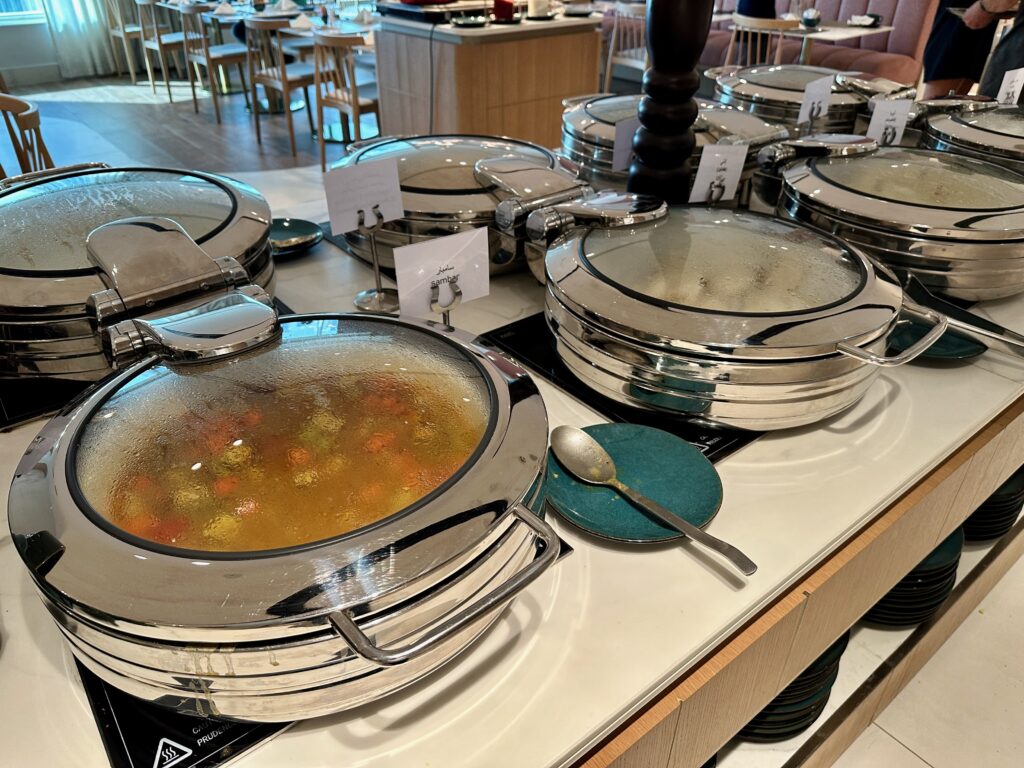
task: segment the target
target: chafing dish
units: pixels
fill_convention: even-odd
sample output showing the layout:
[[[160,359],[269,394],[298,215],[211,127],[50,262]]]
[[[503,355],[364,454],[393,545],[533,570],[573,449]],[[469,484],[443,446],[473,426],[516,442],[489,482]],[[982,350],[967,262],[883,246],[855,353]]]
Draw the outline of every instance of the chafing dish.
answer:
[[[782,170],[782,195],[779,201],[779,213],[829,231],[884,263],[910,271],[932,290],[967,300],[994,299],[1024,292],[1024,176],[1006,167],[980,159],[936,151],[890,147],[855,157],[813,157],[795,160]]]
[[[85,239],[96,226],[128,216],[161,215],[177,221],[213,258],[232,258],[245,272],[246,281],[272,291],[274,270],[269,243],[270,209],[256,189],[237,181],[209,173],[152,168],[79,167],[34,174],[0,191],[0,218],[3,222],[0,251],[0,377],[50,377],[96,381],[110,371],[96,328],[99,319],[89,297],[107,287],[102,272],[87,256]],[[181,272],[175,264],[145,260],[140,267],[148,274],[163,274],[153,286],[154,295],[133,297],[132,313],[150,304],[167,301],[178,291],[187,292],[198,276]]]
[[[1024,173],[1024,111],[1018,106],[996,106],[992,105],[990,109],[929,115],[921,122],[922,146],[942,151],[948,151],[984,159]]]
[[[548,427],[541,396],[524,370],[464,333],[432,322],[381,315],[314,315],[277,317],[265,292],[253,285],[221,285],[185,306],[115,323],[106,333],[106,346],[119,370],[53,419],[34,441],[18,467],[8,498],[12,537],[45,605],[79,661],[109,683],[141,698],[185,713],[255,721],[283,721],[320,715],[365,703],[412,683],[456,656],[497,619],[506,604],[555,560],[559,544],[551,528],[525,506],[543,469]],[[89,249],[98,263],[129,266],[153,252],[212,269],[217,265],[170,220],[145,218],[104,225],[90,236]],[[126,302],[132,285],[110,269],[115,278],[109,298]]]
[[[580,167],[580,177],[600,187],[625,188],[629,172],[612,170],[616,124],[637,114],[641,96],[599,94],[566,101],[562,119],[562,155]],[[759,149],[769,143],[788,138],[790,132],[785,127],[768,123],[756,116],[735,108],[702,100],[699,104],[699,112],[693,127],[697,141],[693,157],[694,164],[698,163],[703,147],[714,144],[745,144],[749,146],[748,163],[736,198],[744,205],[749,195],[749,180],[756,167],[756,156]]]
[[[500,201],[513,194],[528,197],[580,194],[587,186],[574,173],[564,169],[552,152],[529,142],[499,137],[464,135],[434,135],[407,137],[389,137],[358,143],[334,167],[393,158],[397,161],[405,211],[403,219],[385,223],[376,235],[381,266],[394,267],[393,248],[474,228],[490,227],[490,258],[492,275],[522,266],[522,243],[514,237],[500,232],[493,227],[496,208]],[[476,171],[481,166],[509,170],[522,167],[548,170],[543,187],[511,190],[495,184],[491,176],[483,177]],[[370,245],[366,237],[357,231],[345,235],[349,249],[364,261],[371,262]]]
[[[531,215],[532,232],[548,241],[546,313],[562,361],[581,381],[603,396],[644,409],[688,414],[713,423],[758,430],[789,428],[818,421],[852,406],[861,398],[882,367],[903,364],[922,352],[943,333],[948,320],[937,312],[907,302],[895,277],[843,242],[802,226],[747,212],[698,208],[663,209],[642,223],[628,222],[632,201],[622,199],[623,220],[583,226],[540,210]],[[896,355],[886,356],[887,338],[901,319],[917,319],[931,327],[918,343]]]

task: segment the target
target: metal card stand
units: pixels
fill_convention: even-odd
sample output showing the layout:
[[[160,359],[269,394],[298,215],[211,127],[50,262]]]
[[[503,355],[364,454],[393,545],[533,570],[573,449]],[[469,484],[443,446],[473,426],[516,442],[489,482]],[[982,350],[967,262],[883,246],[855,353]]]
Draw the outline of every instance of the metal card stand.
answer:
[[[812,103],[809,112],[809,118],[806,122],[798,124],[797,129],[798,137],[805,137],[814,134],[815,130],[815,122],[821,115],[821,106],[817,103]]]
[[[430,302],[430,308],[432,312],[441,314],[444,325],[451,327],[450,320],[450,310],[458,306],[461,302],[463,294],[458,284],[458,278],[456,275],[448,284],[452,291],[453,295],[451,302],[446,305],[442,305],[439,300],[440,284],[434,284],[431,287]]]
[[[363,208],[357,211],[358,232],[369,240],[375,283],[375,288],[362,291],[355,296],[354,303],[357,309],[368,312],[397,313],[399,309],[398,293],[395,289],[383,288],[377,249],[376,234],[384,223],[379,204],[375,204],[371,209],[377,221],[371,226],[367,227],[365,223],[365,214]]]

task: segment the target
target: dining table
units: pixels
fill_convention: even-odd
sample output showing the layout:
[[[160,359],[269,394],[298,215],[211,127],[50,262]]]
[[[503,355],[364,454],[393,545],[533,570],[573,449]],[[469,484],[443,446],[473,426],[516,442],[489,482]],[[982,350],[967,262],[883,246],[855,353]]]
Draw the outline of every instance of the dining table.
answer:
[[[802,26],[791,29],[781,30],[781,36],[800,39],[802,43],[798,60],[798,64],[808,64],[814,41],[819,41],[831,43],[846,42],[865,37],[891,32],[894,27],[881,25],[871,27],[836,21],[825,23],[816,27],[806,27]]]

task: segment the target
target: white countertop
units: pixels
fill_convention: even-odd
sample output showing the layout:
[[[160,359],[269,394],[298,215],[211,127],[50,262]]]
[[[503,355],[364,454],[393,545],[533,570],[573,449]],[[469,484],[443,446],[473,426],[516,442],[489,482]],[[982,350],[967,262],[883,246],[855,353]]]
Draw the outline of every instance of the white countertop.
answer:
[[[381,18],[380,31],[405,34],[458,44],[490,43],[505,42],[511,40],[564,34],[597,28],[602,22],[602,15],[595,13],[588,17],[571,17],[560,14],[551,20],[539,21],[524,19],[518,24],[489,24],[482,27],[458,27],[447,24],[434,24],[388,15]]]
[[[817,426],[766,436],[719,463],[725,491],[724,505],[708,530],[738,545],[761,566],[747,582],[686,545],[643,551],[593,542],[557,520],[553,524],[576,551],[527,590],[484,638],[448,668],[378,704],[297,725],[238,762],[246,768],[322,766],[420,768],[559,766],[574,760],[803,575],[1024,391],[1024,364],[990,353],[971,365],[915,365],[884,371],[862,402],[847,413]],[[0,545],[0,741],[5,745],[0,766],[106,766],[102,745],[68,653],[36,596],[4,525]],[[278,296],[297,311],[349,311],[353,294],[372,283],[369,269],[326,243],[315,254],[279,266]],[[453,324],[479,333],[535,312],[542,292],[526,273],[495,279],[490,297],[453,311]],[[276,213],[325,219],[316,170],[236,174],[265,191]],[[598,415],[541,381],[551,425],[596,423]],[[17,459],[40,426],[34,423],[0,436],[0,477],[4,496]],[[996,303],[989,311],[1024,329],[1024,301]]]

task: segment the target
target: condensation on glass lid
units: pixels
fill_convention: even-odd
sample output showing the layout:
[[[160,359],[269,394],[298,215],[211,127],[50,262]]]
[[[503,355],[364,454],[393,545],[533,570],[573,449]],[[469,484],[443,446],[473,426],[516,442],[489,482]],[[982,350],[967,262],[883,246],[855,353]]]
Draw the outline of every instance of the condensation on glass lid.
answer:
[[[956,120],[967,125],[971,125],[983,130],[999,133],[1018,138],[1024,138],[1024,111],[1017,107],[1011,107],[982,112],[971,115],[958,116]],[[1021,151],[1024,152],[1024,147],[1020,147]]]
[[[665,220],[635,228],[594,229],[586,236],[583,247],[591,267],[610,282],[659,301],[683,307],[728,313],[773,314],[796,312],[827,306],[848,298],[859,290],[865,278],[863,267],[829,240],[807,229],[771,219],[720,209],[673,209]]]
[[[120,530],[165,547],[214,552],[242,552],[274,550],[331,539],[379,521],[419,501],[458,473],[482,442],[491,418],[490,390],[480,369],[456,347],[428,334],[394,324],[338,319],[286,323],[282,343],[225,362],[176,368],[156,366],[131,379],[96,412],[83,431],[74,462],[82,496],[95,513]]]
[[[450,192],[479,191],[481,187],[474,174],[474,166],[478,160],[513,156],[518,157],[525,156],[546,164],[549,158],[535,147],[517,141],[453,135],[388,140],[369,147],[359,155],[357,162],[365,162],[393,157],[398,162],[400,184],[405,190],[446,191]]]
[[[832,158],[813,161],[816,172],[823,178],[857,193],[897,203],[977,211],[986,211],[1024,207],[1024,177],[992,163],[950,153],[888,148],[866,156],[851,158]],[[883,219],[886,211],[882,208],[877,218]],[[984,222],[977,222],[974,227],[983,226]]]
[[[94,271],[86,252],[86,237],[95,228],[114,220],[137,216],[165,216],[178,222],[193,239],[199,241],[227,220],[233,209],[233,200],[226,191],[208,180],[181,172],[150,170],[116,170],[107,172],[81,174],[16,189],[0,198],[0,213],[4,220],[0,243],[0,269],[27,271]]]

